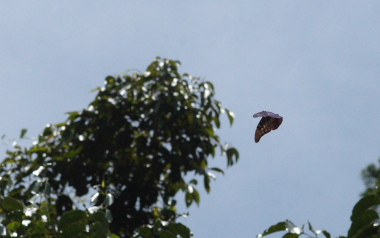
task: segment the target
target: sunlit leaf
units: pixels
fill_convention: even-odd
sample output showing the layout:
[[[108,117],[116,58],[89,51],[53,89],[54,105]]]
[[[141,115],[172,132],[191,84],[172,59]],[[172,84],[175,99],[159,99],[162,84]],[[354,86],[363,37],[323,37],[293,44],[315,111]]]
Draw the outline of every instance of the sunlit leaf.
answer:
[[[51,186],[50,185],[46,180],[43,192],[45,196],[49,197],[51,193]]]
[[[91,214],[96,212],[100,210],[101,210],[101,206],[93,206],[89,208],[88,207],[88,212]]]
[[[41,173],[45,168],[43,166],[39,166],[39,168],[37,170],[33,171],[33,173],[35,176],[39,176]]]
[[[316,235],[320,234],[322,231],[323,230],[315,230],[310,222],[308,222],[309,230],[311,231]]]
[[[228,109],[224,109],[226,112],[231,126],[233,123],[235,118],[235,114],[229,110]]]
[[[114,200],[114,196],[112,194],[108,193],[107,194],[105,200],[105,205],[107,206],[111,206],[113,204]]]
[[[298,234],[298,235],[303,233],[304,226],[300,227],[297,227],[294,223],[289,220],[286,220],[285,223],[287,230],[291,233]]]
[[[98,192],[96,192],[96,193],[92,195],[90,200],[92,203],[96,203],[99,197],[100,193]]]

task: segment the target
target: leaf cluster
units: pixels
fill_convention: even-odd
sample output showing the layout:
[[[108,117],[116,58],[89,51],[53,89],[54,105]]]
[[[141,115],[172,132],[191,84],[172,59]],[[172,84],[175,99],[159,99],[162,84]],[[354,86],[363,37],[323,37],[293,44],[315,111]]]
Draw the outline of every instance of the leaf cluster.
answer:
[[[196,188],[200,177],[206,191],[210,192],[210,184],[215,172],[224,173],[220,168],[209,168],[209,159],[216,156],[217,148],[227,157],[227,165],[230,166],[237,162],[239,154],[235,148],[222,144],[216,131],[220,126],[220,115],[226,112],[231,125],[234,119],[233,113],[223,108],[220,102],[214,98],[215,93],[213,84],[196,77],[178,72],[179,62],[166,59],[157,58],[143,73],[134,73],[107,77],[103,86],[93,90],[96,94],[95,98],[85,110],[69,112],[66,121],[53,125],[47,125],[32,147],[26,148],[16,146],[14,151],[8,151],[7,157],[0,166],[0,186],[6,187],[8,182],[12,182],[12,190],[1,190],[0,195],[13,197],[27,203],[36,195],[48,191],[50,198],[45,200],[49,208],[47,213],[52,219],[61,220],[57,229],[65,234],[64,225],[71,222],[68,213],[80,220],[70,225],[81,230],[89,224],[94,213],[88,213],[84,211],[68,212],[79,208],[74,198],[85,198],[94,194],[91,200],[95,208],[99,208],[106,217],[112,218],[109,228],[113,233],[128,237],[150,237],[169,233],[183,237],[189,237],[190,231],[175,221],[177,216],[175,195],[181,191],[185,193],[185,201],[187,206],[200,203],[200,195]],[[96,230],[103,233],[108,227],[102,222]],[[189,174],[195,177],[189,181],[185,181]],[[32,186],[39,191],[33,193]],[[25,136],[26,131],[22,131],[20,135]],[[30,183],[35,184],[28,188]]]

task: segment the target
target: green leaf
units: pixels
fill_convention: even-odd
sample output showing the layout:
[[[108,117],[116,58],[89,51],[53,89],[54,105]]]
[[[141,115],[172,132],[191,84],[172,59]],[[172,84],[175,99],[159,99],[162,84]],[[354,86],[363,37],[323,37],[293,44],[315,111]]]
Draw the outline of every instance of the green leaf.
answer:
[[[322,230],[322,232],[326,238],[331,238],[331,237],[330,233],[324,230]]]
[[[172,223],[168,225],[167,228],[168,229],[174,233],[176,235],[178,235],[182,238],[189,238],[191,237],[191,233],[190,229],[181,223]]]
[[[348,232],[348,237],[351,237],[355,235],[363,232],[363,230],[367,230],[369,228],[373,227],[373,223],[376,219],[380,218],[379,217],[378,213],[374,210],[367,210],[359,215],[359,214],[355,216],[352,223],[350,228]]]
[[[219,130],[220,126],[220,121],[218,116],[217,116],[213,118],[215,123],[215,125]]]
[[[315,230],[310,222],[308,222],[309,230],[312,231],[315,235],[319,235],[318,234],[322,233],[322,230]]]
[[[45,196],[49,197],[51,193],[51,188],[50,184],[46,181],[45,180],[45,184],[43,192]]]
[[[108,234],[107,238],[121,238],[117,235],[112,233],[108,233]]]
[[[22,226],[20,222],[15,221],[13,222],[12,222],[7,225],[7,229],[12,232],[12,231],[16,231]]]
[[[223,109],[226,111],[230,124],[231,127],[234,121],[235,116],[233,112],[232,112],[227,109]]]
[[[27,133],[27,129],[22,129],[20,135],[20,139],[24,138],[25,134]]]
[[[86,232],[86,223],[85,223],[81,221],[77,221],[79,222],[74,222],[70,224],[65,224],[60,226],[60,230],[62,231],[62,236],[66,238],[79,237],[83,237],[83,236]],[[83,234],[82,235],[82,236],[79,235]]]
[[[22,203],[18,200],[14,198],[10,197],[6,197],[2,199],[0,199],[0,205],[4,210],[8,211],[12,211],[23,210],[24,207]]]
[[[90,92],[92,92],[101,91],[101,87],[97,87],[97,88],[91,90]]]
[[[166,230],[162,230],[158,233],[158,237],[163,238],[177,238],[177,236],[171,232],[165,229]]]
[[[58,226],[62,229],[64,228],[62,227],[67,227],[74,223],[81,221],[86,221],[87,224],[87,217],[88,219],[87,213],[81,210],[73,210],[75,211],[71,211],[64,213],[58,224]]]
[[[230,148],[226,150],[227,160],[227,165],[230,166],[231,166],[238,161],[239,157],[239,153],[236,148],[232,148],[234,147]],[[235,157],[235,161],[234,159]]]
[[[198,181],[195,179],[193,179],[188,183],[196,185],[198,184]]]
[[[215,167],[211,168],[208,170],[212,170],[220,173],[224,175],[224,171],[222,169]]]
[[[301,227],[297,227],[292,221],[288,220],[286,220],[285,223],[286,227],[289,232],[294,234],[298,234],[298,235],[303,233],[304,229],[304,225]]]
[[[90,231],[91,237],[96,238],[100,238],[107,237],[108,229],[108,222],[106,226],[100,222],[93,222],[90,227]]]
[[[263,232],[263,233],[258,235],[257,237],[261,237],[277,232],[282,231],[286,231],[286,227],[285,222],[280,222],[275,225],[270,226],[270,227]]]
[[[351,221],[355,220],[356,218],[357,217],[358,217],[369,208],[376,205],[380,204],[380,199],[378,195],[373,194],[364,197],[357,202],[354,207],[352,213],[351,217]]]
[[[195,202],[196,202],[199,207],[200,201],[200,195],[198,191],[194,188],[193,191],[193,195],[192,193]]]
[[[47,148],[42,146],[36,146],[32,147],[29,151],[29,154],[36,153],[42,153],[47,152]]]
[[[105,200],[105,205],[107,206],[111,206],[114,200],[114,196],[110,193],[107,193]]]
[[[139,227],[139,235],[143,237],[151,237],[152,235],[152,228],[151,230],[150,226],[146,225],[142,225],[144,226]]]
[[[211,190],[210,185],[210,178],[208,174],[205,174],[204,177],[204,186],[207,193],[210,193]]]
[[[90,217],[89,217],[91,221],[96,221],[101,223],[104,227],[108,227],[108,221],[104,212],[102,211],[97,211],[90,215]]]

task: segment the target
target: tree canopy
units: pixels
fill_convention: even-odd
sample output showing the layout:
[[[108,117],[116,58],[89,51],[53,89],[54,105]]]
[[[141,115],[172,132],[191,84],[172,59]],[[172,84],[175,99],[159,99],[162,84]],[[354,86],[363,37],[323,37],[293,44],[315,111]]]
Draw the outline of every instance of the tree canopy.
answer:
[[[186,207],[200,203],[199,183],[210,193],[211,179],[215,177],[214,173],[224,173],[222,169],[209,166],[209,160],[218,155],[218,148],[227,161],[227,166],[233,166],[238,160],[239,154],[237,149],[221,142],[216,132],[221,125],[221,116],[224,112],[232,126],[234,115],[215,98],[215,90],[212,83],[187,74],[180,74],[178,70],[180,63],[172,60],[157,58],[145,71],[106,77],[104,87],[95,88],[96,96],[85,110],[69,112],[65,122],[47,125],[32,146],[24,147],[14,143],[14,149],[6,151],[6,157],[0,165],[0,237],[97,237],[186,238],[192,237],[191,229],[176,221],[178,217],[187,215],[177,211],[176,194],[183,191]],[[346,235],[339,238],[367,238],[378,237],[380,220],[378,210],[380,203],[380,169],[372,163],[362,173],[367,189],[352,210],[351,225]],[[310,222],[299,227],[289,220],[285,220],[271,226],[260,234],[258,238],[284,232],[283,238],[314,237],[322,236],[331,238],[329,231],[314,228]],[[20,139],[25,137],[27,130],[22,129]]]
[[[213,172],[224,173],[220,168],[210,168],[208,160],[217,156],[218,148],[227,159],[227,165],[230,166],[237,162],[239,155],[235,148],[221,142],[216,132],[220,125],[220,115],[226,113],[231,125],[234,119],[233,113],[223,108],[221,103],[214,98],[215,93],[213,84],[188,74],[180,74],[178,70],[180,62],[158,58],[143,72],[134,72],[130,74],[106,77],[104,86],[95,89],[96,97],[85,110],[69,112],[66,121],[52,125],[47,125],[32,146],[24,148],[18,145],[11,151],[7,151],[7,156],[0,166],[0,208],[5,215],[1,227],[3,234],[17,234],[19,238],[23,236],[48,237],[104,237],[109,236],[134,237],[191,237],[190,229],[175,221],[181,214],[177,213],[175,196],[180,191],[184,192],[186,205],[199,204],[200,196],[197,189],[198,181],[201,181],[206,191],[210,193],[210,181],[215,176]],[[26,130],[22,130],[21,137],[25,136]],[[92,203],[84,202],[90,199]]]

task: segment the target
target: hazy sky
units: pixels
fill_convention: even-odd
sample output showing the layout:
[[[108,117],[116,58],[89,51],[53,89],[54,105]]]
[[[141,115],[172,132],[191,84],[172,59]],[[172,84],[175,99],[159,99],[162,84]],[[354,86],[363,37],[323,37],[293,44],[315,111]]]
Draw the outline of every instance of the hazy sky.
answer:
[[[215,84],[216,98],[236,114],[235,124],[230,128],[225,117],[220,133],[223,141],[231,143],[240,150],[240,160],[236,165],[228,169],[213,182],[210,195],[200,186],[201,204],[188,209],[184,207],[184,195],[179,195],[180,211],[190,211],[190,217],[179,220],[191,228],[196,237],[254,237],[272,224],[288,219],[299,225],[311,221],[315,228],[329,230],[333,236],[346,235],[350,224],[351,211],[364,187],[360,177],[360,171],[380,156],[380,110],[379,106],[380,78],[380,1],[372,1],[177,1],[13,1],[0,1],[0,79],[2,83],[0,90],[0,133],[12,138],[18,137],[21,128],[29,128],[28,136],[37,136],[47,123],[57,123],[66,119],[65,112],[84,109],[94,97],[90,90],[103,85],[104,77],[125,72],[129,69],[143,70],[158,56],[182,61],[180,71],[204,78]],[[259,119],[252,118],[252,114],[264,110],[272,111],[285,117],[279,129],[263,137],[258,144],[254,143],[254,132]],[[218,157],[211,162],[212,166],[226,167],[226,158]]]

